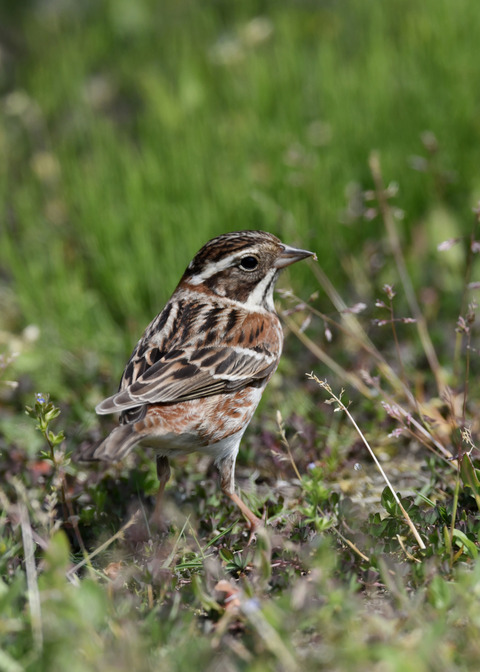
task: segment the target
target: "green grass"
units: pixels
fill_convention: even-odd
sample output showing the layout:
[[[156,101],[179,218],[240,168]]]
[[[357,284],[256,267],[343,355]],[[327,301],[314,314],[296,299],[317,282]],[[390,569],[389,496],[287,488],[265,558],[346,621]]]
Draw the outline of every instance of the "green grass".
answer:
[[[99,2],[32,2],[4,2],[0,13],[0,341],[0,671],[151,669],[303,670],[472,671],[478,667],[480,496],[476,447],[457,469],[446,458],[472,447],[459,433],[469,427],[475,447],[478,434],[478,362],[475,319],[459,326],[476,294],[465,287],[478,279],[477,255],[468,253],[470,234],[479,238],[473,209],[480,198],[478,159],[480,143],[480,14],[475,0],[301,2],[104,0]],[[267,531],[248,547],[244,524],[222,498],[214,473],[196,456],[177,463],[167,491],[169,531],[156,535],[140,521],[112,540],[140,504],[148,515],[156,485],[154,466],[148,454],[109,468],[77,464],[76,449],[100,438],[112,425],[94,416],[95,403],[115,388],[125,360],[147,323],[163,306],[193,254],[213,235],[241,228],[261,228],[316,252],[323,270],[349,306],[363,301],[367,308],[358,316],[346,313],[312,265],[298,265],[282,282],[300,299],[280,298],[288,333],[285,357],[244,440],[238,466],[239,480],[250,506],[268,517]],[[441,365],[430,367],[415,324],[391,321],[385,284],[395,286],[394,317],[413,317],[385,224],[392,213],[408,271]],[[400,506],[379,475],[345,413],[323,403],[329,396],[303,374],[312,370],[351,402],[349,409],[400,495]],[[383,180],[400,186],[382,212],[368,160],[373,149],[379,151]],[[46,417],[42,403],[32,410],[43,434],[24,413],[39,391],[50,395],[61,417]],[[438,253],[436,245],[449,238],[462,239],[452,250]],[[422,550],[406,523],[402,506],[426,546]],[[285,419],[285,437],[274,422],[278,408]],[[322,352],[333,358],[338,370],[330,372]],[[302,336],[294,337],[307,315],[311,320]]]
[[[479,59],[475,59],[478,16],[474,2],[462,2],[461,10],[445,0],[439,2],[341,3],[243,3],[145,2],[112,2],[76,5],[66,3],[44,9],[34,3],[6,18],[6,34],[19,48],[5,53],[0,139],[4,158],[1,172],[3,220],[0,259],[4,278],[20,302],[20,324],[37,323],[47,344],[83,356],[79,344],[93,344],[100,355],[125,354],[148,320],[166,301],[188,261],[205,240],[226,230],[261,227],[317,250],[322,264],[335,281],[346,281],[338,260],[381,233],[377,221],[341,223],[347,186],[371,187],[367,161],[371,149],[380,149],[386,179],[400,182],[406,243],[437,205],[455,213],[449,221],[452,235],[465,234],[470,226],[470,212],[480,191],[477,173]],[[440,146],[431,170],[419,174],[408,165],[411,155],[425,154],[420,137],[425,130],[434,133]],[[306,271],[298,271],[304,285],[312,284]],[[263,31],[254,25],[257,16],[264,17]],[[39,366],[44,377],[52,367]]]

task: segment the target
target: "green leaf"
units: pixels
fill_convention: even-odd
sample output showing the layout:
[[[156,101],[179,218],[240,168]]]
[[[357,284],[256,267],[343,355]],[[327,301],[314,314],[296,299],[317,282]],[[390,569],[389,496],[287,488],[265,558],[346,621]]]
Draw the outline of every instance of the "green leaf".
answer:
[[[435,508],[435,503],[420,492],[418,492],[417,491],[416,496],[429,506],[433,508]]]
[[[60,415],[61,410],[55,407],[50,408],[47,411],[44,415],[45,418],[48,423]]]
[[[226,562],[234,562],[234,555],[232,551],[228,549],[224,548],[219,550],[219,554],[222,559]]]
[[[195,596],[202,606],[205,611],[214,611],[221,612],[221,607],[213,597],[207,593],[203,586],[201,579],[197,574],[192,577],[192,584],[193,592]]]
[[[398,505],[396,501],[393,493],[387,485],[383,491],[381,497],[381,501],[382,505],[389,515],[394,516],[399,516],[400,512]]]
[[[478,477],[478,470],[475,469],[471,459],[469,455],[465,454],[462,459],[460,467],[460,472],[462,480],[465,486],[470,487],[476,494],[480,494],[480,481]]]
[[[233,528],[237,523],[239,521],[234,521],[232,524],[218,534],[213,537],[205,546],[203,550],[205,551],[207,549],[211,546],[215,544],[218,540],[227,535]]]
[[[431,604],[437,609],[442,609],[444,610],[449,608],[451,602],[452,588],[451,584],[437,574],[432,580],[428,589],[428,597]]]
[[[457,546],[461,546],[463,545],[468,556],[474,560],[478,558],[478,549],[475,543],[471,540],[462,532],[460,530],[454,529],[453,532],[453,537]]]

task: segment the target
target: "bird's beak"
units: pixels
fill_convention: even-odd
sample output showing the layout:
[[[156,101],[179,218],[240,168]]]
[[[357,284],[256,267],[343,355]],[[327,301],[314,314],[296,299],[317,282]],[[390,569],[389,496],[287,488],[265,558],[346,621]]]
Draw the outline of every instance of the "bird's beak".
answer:
[[[316,254],[313,252],[301,249],[295,248],[286,245],[282,245],[283,249],[280,255],[276,260],[274,264],[275,268],[281,269],[303,259],[309,257],[313,257],[314,260],[317,260]]]

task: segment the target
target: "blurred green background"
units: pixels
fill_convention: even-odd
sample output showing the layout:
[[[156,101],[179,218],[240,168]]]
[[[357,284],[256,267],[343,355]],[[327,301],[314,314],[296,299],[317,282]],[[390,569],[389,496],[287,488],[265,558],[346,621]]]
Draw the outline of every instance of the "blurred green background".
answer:
[[[84,0],[3,1],[0,8],[0,323],[3,343],[29,325],[38,326],[43,349],[23,358],[23,365],[47,389],[69,388],[72,375],[88,377],[100,369],[118,377],[128,353],[150,319],[160,310],[194,253],[208,238],[233,229],[262,227],[289,242],[316,250],[326,272],[345,295],[357,300],[352,260],[370,260],[383,249],[383,227],[361,195],[372,186],[367,157],[374,148],[380,152],[385,183],[398,182],[399,227],[414,278],[448,292],[449,273],[434,274],[430,262],[441,239],[470,234],[473,208],[480,197],[479,157],[480,139],[480,14],[477,0],[304,1]],[[309,268],[296,268],[289,281],[303,297],[317,287]],[[22,341],[36,336],[30,329]]]

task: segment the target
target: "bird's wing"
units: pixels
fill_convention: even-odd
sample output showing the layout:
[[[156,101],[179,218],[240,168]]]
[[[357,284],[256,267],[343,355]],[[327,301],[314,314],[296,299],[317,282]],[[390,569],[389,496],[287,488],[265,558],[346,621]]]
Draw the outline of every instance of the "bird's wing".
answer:
[[[153,321],[137,345],[123,374],[118,393],[101,402],[95,410],[100,414],[122,412],[148,404],[178,402],[233,391],[270,377],[276,368],[282,347],[283,336],[278,317],[273,313],[263,314],[259,320],[259,315],[235,306],[225,308],[225,304],[202,300],[188,301],[176,295]]]
[[[97,413],[102,414],[121,412],[147,404],[179,402],[237,390],[254,383],[270,377],[277,365],[279,353],[270,351],[265,347],[217,346],[195,347],[173,350],[150,366],[129,385],[98,405],[96,409]]]

